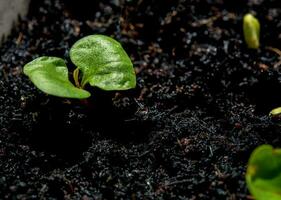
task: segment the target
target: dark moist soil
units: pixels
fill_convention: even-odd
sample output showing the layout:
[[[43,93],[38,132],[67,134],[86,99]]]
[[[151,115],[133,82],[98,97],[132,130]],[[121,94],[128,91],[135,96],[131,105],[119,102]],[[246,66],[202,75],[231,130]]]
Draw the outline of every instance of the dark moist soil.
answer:
[[[281,129],[277,122],[268,117],[268,112],[276,106],[281,106],[281,90],[280,55],[266,47],[281,48],[281,10],[278,6],[279,0],[226,1],[180,0],[128,0],[99,3],[95,1],[71,1],[47,0],[41,1],[33,0],[27,18],[23,18],[0,49],[0,199],[173,199],[250,199],[244,180],[247,161],[252,150],[260,144],[268,143],[277,146],[281,146]],[[34,86],[22,72],[24,64],[39,56],[45,55],[65,57],[71,70],[75,69],[69,59],[69,49],[76,40],[90,34],[107,34],[120,41],[132,59],[137,73],[137,88],[132,90],[123,92],[104,92],[92,88],[92,98],[87,102],[47,96],[38,90]],[[261,40],[262,47],[258,51],[247,49],[243,41],[242,28],[242,16],[249,11],[255,13],[262,25]]]

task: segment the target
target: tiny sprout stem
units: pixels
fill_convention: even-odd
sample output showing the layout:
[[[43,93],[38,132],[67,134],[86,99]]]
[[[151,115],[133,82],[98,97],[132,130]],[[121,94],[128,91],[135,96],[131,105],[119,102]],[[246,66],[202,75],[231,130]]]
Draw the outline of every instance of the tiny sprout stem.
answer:
[[[86,80],[88,79],[82,79],[81,84],[81,88],[84,88],[88,81]]]
[[[77,67],[73,72],[73,76],[76,87],[81,88],[79,81],[79,70]]]

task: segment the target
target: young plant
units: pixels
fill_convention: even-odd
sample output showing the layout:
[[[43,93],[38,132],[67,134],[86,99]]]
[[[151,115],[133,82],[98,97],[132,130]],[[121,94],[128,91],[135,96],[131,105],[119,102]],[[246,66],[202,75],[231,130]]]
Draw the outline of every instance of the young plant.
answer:
[[[281,113],[281,107],[276,107],[278,108],[274,108],[274,109],[270,111],[269,116],[272,117],[280,117]]]
[[[258,20],[251,14],[246,14],[243,18],[243,28],[244,38],[246,43],[248,47],[248,48],[257,49],[259,48],[260,42],[259,44],[260,34],[260,24]]]
[[[68,75],[68,69],[63,59],[56,57],[48,57],[46,56],[40,57],[26,64],[23,71],[25,75],[27,75],[37,88],[48,94],[60,97],[83,99],[90,97],[90,93],[84,89],[85,85],[89,84],[94,87],[97,87],[103,90],[125,90],[133,88],[136,86],[136,77],[131,60],[122,47],[119,42],[107,36],[101,35],[90,35],[78,40],[72,47],[70,51],[70,60],[78,67],[73,71],[73,75],[75,86],[70,82]],[[81,70],[81,82],[79,74]]]
[[[273,147],[269,145],[261,145],[254,150],[250,157],[246,174],[246,182],[249,189],[252,195],[258,200],[281,200],[281,149],[273,149]]]

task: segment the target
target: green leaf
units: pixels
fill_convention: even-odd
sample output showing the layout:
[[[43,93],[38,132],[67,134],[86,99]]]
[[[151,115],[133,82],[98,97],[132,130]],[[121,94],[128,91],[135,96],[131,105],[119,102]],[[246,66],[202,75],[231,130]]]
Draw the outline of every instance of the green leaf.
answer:
[[[99,87],[104,90],[125,90],[136,87],[136,77],[131,60],[122,47],[119,42],[107,36],[101,35],[91,35],[81,39],[74,44],[70,51],[70,57],[72,61],[82,72],[82,87],[89,82],[91,86]]]
[[[24,66],[24,74],[27,75],[37,88],[48,94],[61,97],[82,99],[90,97],[90,93],[82,89],[77,88],[69,81],[68,76],[68,70],[66,65],[63,59],[55,57],[47,57],[43,56],[45,57],[40,57],[30,62]]]
[[[246,42],[248,47],[251,48],[255,49],[259,48],[260,30],[260,24],[258,20],[251,14],[246,14],[243,18],[243,26],[244,38]]]
[[[281,149],[274,149],[269,145],[261,145],[254,150],[250,157],[246,174],[246,179],[247,185],[252,195],[258,200],[281,200]]]

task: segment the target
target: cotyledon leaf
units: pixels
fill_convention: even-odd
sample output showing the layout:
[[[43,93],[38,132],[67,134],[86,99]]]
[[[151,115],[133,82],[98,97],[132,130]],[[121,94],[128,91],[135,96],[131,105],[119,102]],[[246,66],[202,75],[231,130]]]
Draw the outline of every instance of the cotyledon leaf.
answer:
[[[68,70],[66,65],[63,59],[55,57],[48,57],[44,56],[36,59],[28,63],[24,67],[24,74],[27,75],[37,88],[48,94],[60,97],[73,98],[82,99],[87,98],[91,95],[89,92],[82,89],[76,87],[69,81],[68,76]]]
[[[82,86],[88,83],[92,86],[98,87],[104,90],[125,90],[133,88],[136,86],[136,77],[132,62],[120,43],[110,37],[102,35],[91,35],[81,39],[75,43],[72,47],[70,51],[70,57],[72,61],[82,72]]]
[[[252,195],[258,200],[281,200],[281,149],[273,149],[273,147],[269,145],[261,145],[254,150],[250,157],[246,174],[246,179],[247,185]]]
[[[260,42],[259,44],[260,34],[260,24],[257,18],[256,18],[251,14],[246,14],[243,18],[243,28],[244,38],[246,42],[248,47],[251,48],[255,49],[259,48]]]

